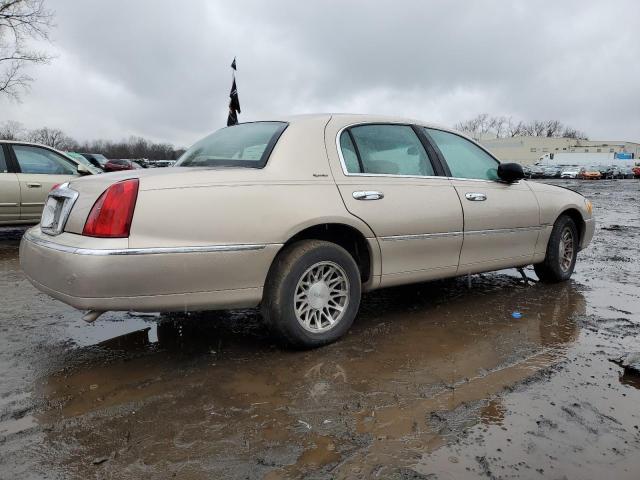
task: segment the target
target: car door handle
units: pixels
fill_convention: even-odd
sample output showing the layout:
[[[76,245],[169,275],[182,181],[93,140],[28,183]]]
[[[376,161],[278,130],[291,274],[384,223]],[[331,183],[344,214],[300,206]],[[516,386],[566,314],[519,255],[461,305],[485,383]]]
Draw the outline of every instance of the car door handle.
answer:
[[[485,194],[472,192],[473,193],[466,193],[465,196],[467,200],[472,201],[484,201],[488,198]]]
[[[381,192],[375,191],[353,191],[353,198],[357,200],[376,200],[383,199],[385,195]]]
[[[41,188],[41,184],[40,183],[28,182],[27,185],[28,188]]]

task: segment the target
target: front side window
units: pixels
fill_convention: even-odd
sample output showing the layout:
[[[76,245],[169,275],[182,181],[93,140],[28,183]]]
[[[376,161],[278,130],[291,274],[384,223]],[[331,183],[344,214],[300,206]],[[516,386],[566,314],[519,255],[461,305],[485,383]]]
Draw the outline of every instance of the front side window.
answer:
[[[77,167],[70,161],[52,151],[38,147],[26,145],[13,145],[12,147],[19,166],[22,173],[35,174],[75,175],[77,172]]]
[[[271,150],[282,132],[286,128],[287,124],[283,122],[257,122],[237,125],[221,129],[199,141],[186,151],[176,163],[176,166],[187,167],[197,167],[230,166],[260,168],[264,167]]]
[[[440,150],[450,170],[452,177],[488,180],[498,180],[497,170],[499,163],[489,154],[470,141],[458,135],[436,129],[424,128]]]
[[[376,124],[356,126],[349,129],[357,150],[353,148],[353,144],[348,140],[343,140],[349,132],[343,132],[341,139],[341,149],[348,173],[359,173],[416,176],[431,176],[435,175],[433,167],[423,146],[416,134],[410,126],[402,125],[380,125]]]

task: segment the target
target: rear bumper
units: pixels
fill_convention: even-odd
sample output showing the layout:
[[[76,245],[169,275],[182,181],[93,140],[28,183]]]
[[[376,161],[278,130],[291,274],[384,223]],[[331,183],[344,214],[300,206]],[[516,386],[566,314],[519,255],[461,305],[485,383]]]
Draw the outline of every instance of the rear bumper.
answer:
[[[54,237],[46,236],[37,225],[25,233],[20,246],[20,263],[27,277],[37,288],[53,297],[79,309],[89,310],[184,311],[253,307],[261,301],[263,286],[270,264],[282,245],[276,244],[254,245],[216,245],[187,247],[131,249],[123,245],[104,247],[108,242],[67,233]]]

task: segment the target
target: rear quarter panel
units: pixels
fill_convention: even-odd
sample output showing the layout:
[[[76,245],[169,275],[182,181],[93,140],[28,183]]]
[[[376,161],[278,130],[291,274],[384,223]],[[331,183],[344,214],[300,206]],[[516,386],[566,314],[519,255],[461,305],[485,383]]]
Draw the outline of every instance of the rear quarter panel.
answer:
[[[244,244],[281,244],[306,227],[322,223],[342,223],[355,227],[367,237],[373,237],[367,226],[347,212],[335,186],[332,182],[312,182],[304,184],[291,183],[233,184],[191,188],[164,189],[140,192],[132,225],[129,241],[130,247],[151,247]]]

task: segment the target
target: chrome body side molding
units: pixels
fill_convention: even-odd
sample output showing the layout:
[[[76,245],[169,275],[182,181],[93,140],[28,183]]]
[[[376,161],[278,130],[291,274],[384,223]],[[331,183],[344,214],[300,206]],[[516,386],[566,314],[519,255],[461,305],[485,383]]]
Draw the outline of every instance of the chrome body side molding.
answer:
[[[544,229],[547,225],[541,225],[539,226],[522,227],[498,229],[483,230],[463,231],[443,232],[424,234],[403,235],[379,237],[383,241],[396,241],[415,240],[455,236],[466,235],[489,235],[496,234],[515,233],[525,231],[536,231]]]
[[[102,256],[125,255],[143,255],[166,254],[206,253],[213,252],[229,252],[259,250],[266,248],[267,244],[245,244],[223,245],[188,246],[182,247],[156,247],[134,248],[112,249],[95,249],[76,247],[61,244],[43,239],[35,236],[29,232],[24,235],[25,240],[43,247],[67,253],[82,255]]]

